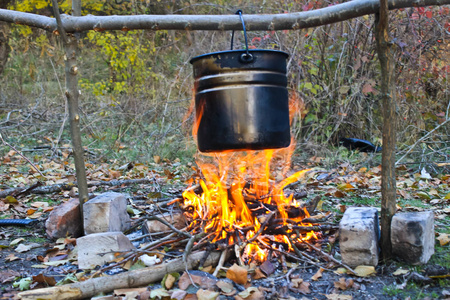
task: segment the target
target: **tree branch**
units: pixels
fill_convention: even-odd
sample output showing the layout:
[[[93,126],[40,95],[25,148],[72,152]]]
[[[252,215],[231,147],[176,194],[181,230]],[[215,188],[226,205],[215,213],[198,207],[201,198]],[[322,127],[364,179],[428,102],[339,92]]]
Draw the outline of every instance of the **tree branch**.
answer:
[[[106,30],[130,30],[135,29],[168,30],[239,30],[243,27],[238,16],[234,15],[144,15],[122,16],[88,16],[78,17],[62,15],[63,28],[68,32],[77,32],[93,30],[101,31]],[[244,15],[247,30],[251,31],[282,30],[293,30],[314,27],[343,21],[357,17],[377,13],[380,7],[379,0],[355,0],[315,10],[283,14],[249,15]],[[40,28],[54,32],[57,28],[56,19],[29,13],[0,9],[0,21],[26,25]],[[388,0],[389,10],[410,7],[417,7],[450,4],[450,0]]]

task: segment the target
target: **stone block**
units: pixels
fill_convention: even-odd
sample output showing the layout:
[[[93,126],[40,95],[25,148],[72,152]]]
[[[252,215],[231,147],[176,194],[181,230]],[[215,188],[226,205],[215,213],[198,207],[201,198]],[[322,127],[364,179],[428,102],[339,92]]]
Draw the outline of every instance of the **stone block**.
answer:
[[[184,216],[181,212],[174,212],[176,213],[159,214],[157,217],[166,221],[177,229],[181,229],[185,227],[186,227],[186,220]],[[143,234],[152,233],[162,232],[171,230],[168,226],[157,220],[150,220],[145,223],[146,226],[142,228],[143,232]]]
[[[346,210],[342,219],[339,225],[340,234],[339,235],[341,255],[344,263],[352,267],[363,265],[375,266],[378,264],[379,256],[379,245],[380,231],[378,219],[378,213],[376,208],[358,207],[351,207]]]
[[[81,220],[81,216],[80,212],[79,201],[76,197],[61,204],[51,211],[45,223],[46,227],[46,232],[49,238],[55,239],[70,236],[76,238],[83,234],[83,226]]]
[[[430,258],[434,253],[435,240],[434,227],[434,215],[432,211],[427,211],[423,212],[404,212],[395,214],[392,219],[391,230],[392,254],[401,260],[411,264],[426,264]]]
[[[122,251],[127,251],[135,249],[128,238],[121,232],[106,232],[104,233],[96,233],[84,236],[77,239],[78,257],[78,265],[80,269],[91,269],[98,265],[101,266],[108,262],[114,261],[115,257],[114,253]]]
[[[85,234],[90,234],[94,233],[124,231],[131,227],[131,221],[127,212],[127,201],[124,195],[114,192],[106,192],[86,202],[83,207],[84,219],[84,230]]]

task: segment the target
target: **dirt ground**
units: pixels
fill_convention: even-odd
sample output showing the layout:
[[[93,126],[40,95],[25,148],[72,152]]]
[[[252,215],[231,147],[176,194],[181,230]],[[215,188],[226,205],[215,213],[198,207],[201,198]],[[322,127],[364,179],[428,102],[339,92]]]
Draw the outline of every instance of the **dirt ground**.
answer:
[[[336,273],[336,266],[329,271],[323,271],[322,276],[316,280],[312,278],[320,268],[315,266],[296,264],[288,261],[287,273],[283,272],[281,263],[276,259],[271,259],[275,272],[266,278],[251,281],[251,286],[259,287],[263,292],[265,299],[449,299],[450,283],[449,279],[429,279],[421,278],[420,275],[425,275],[426,270],[436,269],[437,266],[428,265],[421,268],[422,272],[410,273],[394,276],[393,274],[401,266],[405,269],[412,271],[418,269],[413,267],[394,262],[387,264],[379,264],[376,269],[376,275],[367,277],[359,277]],[[77,267],[69,262],[59,266],[51,266],[44,269],[40,268],[42,259],[56,243],[45,238],[44,218],[31,227],[0,227],[0,276],[1,286],[0,299],[13,299],[20,290],[20,286],[16,286],[20,279],[42,274],[48,277],[53,277],[56,282],[64,278],[69,274],[77,272]],[[14,247],[8,247],[9,243],[18,238],[23,238],[25,244],[34,243],[36,248],[21,253],[16,251]],[[36,276],[31,284],[34,288],[46,286],[45,281],[38,284],[39,280]],[[300,277],[306,285],[294,287]],[[236,299],[232,296],[226,296],[222,295],[219,299]],[[160,288],[160,283],[155,283],[150,289]],[[235,284],[237,290],[244,290],[243,286]],[[233,263],[232,257],[227,264]],[[318,255],[311,252],[310,255]]]

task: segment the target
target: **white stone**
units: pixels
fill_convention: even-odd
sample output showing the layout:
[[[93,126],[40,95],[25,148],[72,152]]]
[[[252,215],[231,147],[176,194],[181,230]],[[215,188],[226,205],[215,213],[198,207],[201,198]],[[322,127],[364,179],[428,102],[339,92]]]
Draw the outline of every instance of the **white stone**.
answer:
[[[434,215],[432,211],[426,211],[424,212],[404,212],[395,214],[392,219],[391,228],[391,233],[392,253],[399,259],[408,263],[415,264],[426,264],[430,258],[434,253],[435,240],[434,227]]]
[[[124,231],[131,227],[131,221],[127,212],[127,201],[124,195],[114,192],[106,192],[86,202],[83,206],[84,229],[85,235],[94,233]]]
[[[135,249],[127,237],[121,232],[108,232],[104,233],[97,233],[84,236],[77,239],[78,257],[78,265],[80,269],[90,269],[94,268],[98,265],[101,266],[108,262],[113,261],[116,257],[114,254],[118,252],[127,251]]]
[[[379,256],[379,244],[380,230],[379,226],[377,208],[357,207],[351,207],[346,210],[342,219],[339,225],[340,234],[339,235],[341,255],[344,263],[352,267],[355,267],[361,265],[376,266],[378,264]]]

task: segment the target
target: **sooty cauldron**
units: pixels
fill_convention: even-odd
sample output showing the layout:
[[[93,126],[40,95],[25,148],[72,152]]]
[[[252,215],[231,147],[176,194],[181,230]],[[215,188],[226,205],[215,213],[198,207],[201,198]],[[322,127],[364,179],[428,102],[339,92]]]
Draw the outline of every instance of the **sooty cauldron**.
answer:
[[[196,126],[198,126],[197,137],[198,145],[200,152],[218,152],[230,150],[254,150],[280,148],[290,146],[289,104],[287,87],[286,66],[287,53],[275,50],[249,50],[242,12],[238,11],[243,24],[246,46],[246,50],[232,50],[205,54],[192,58],[190,62],[193,66],[195,85]]]

